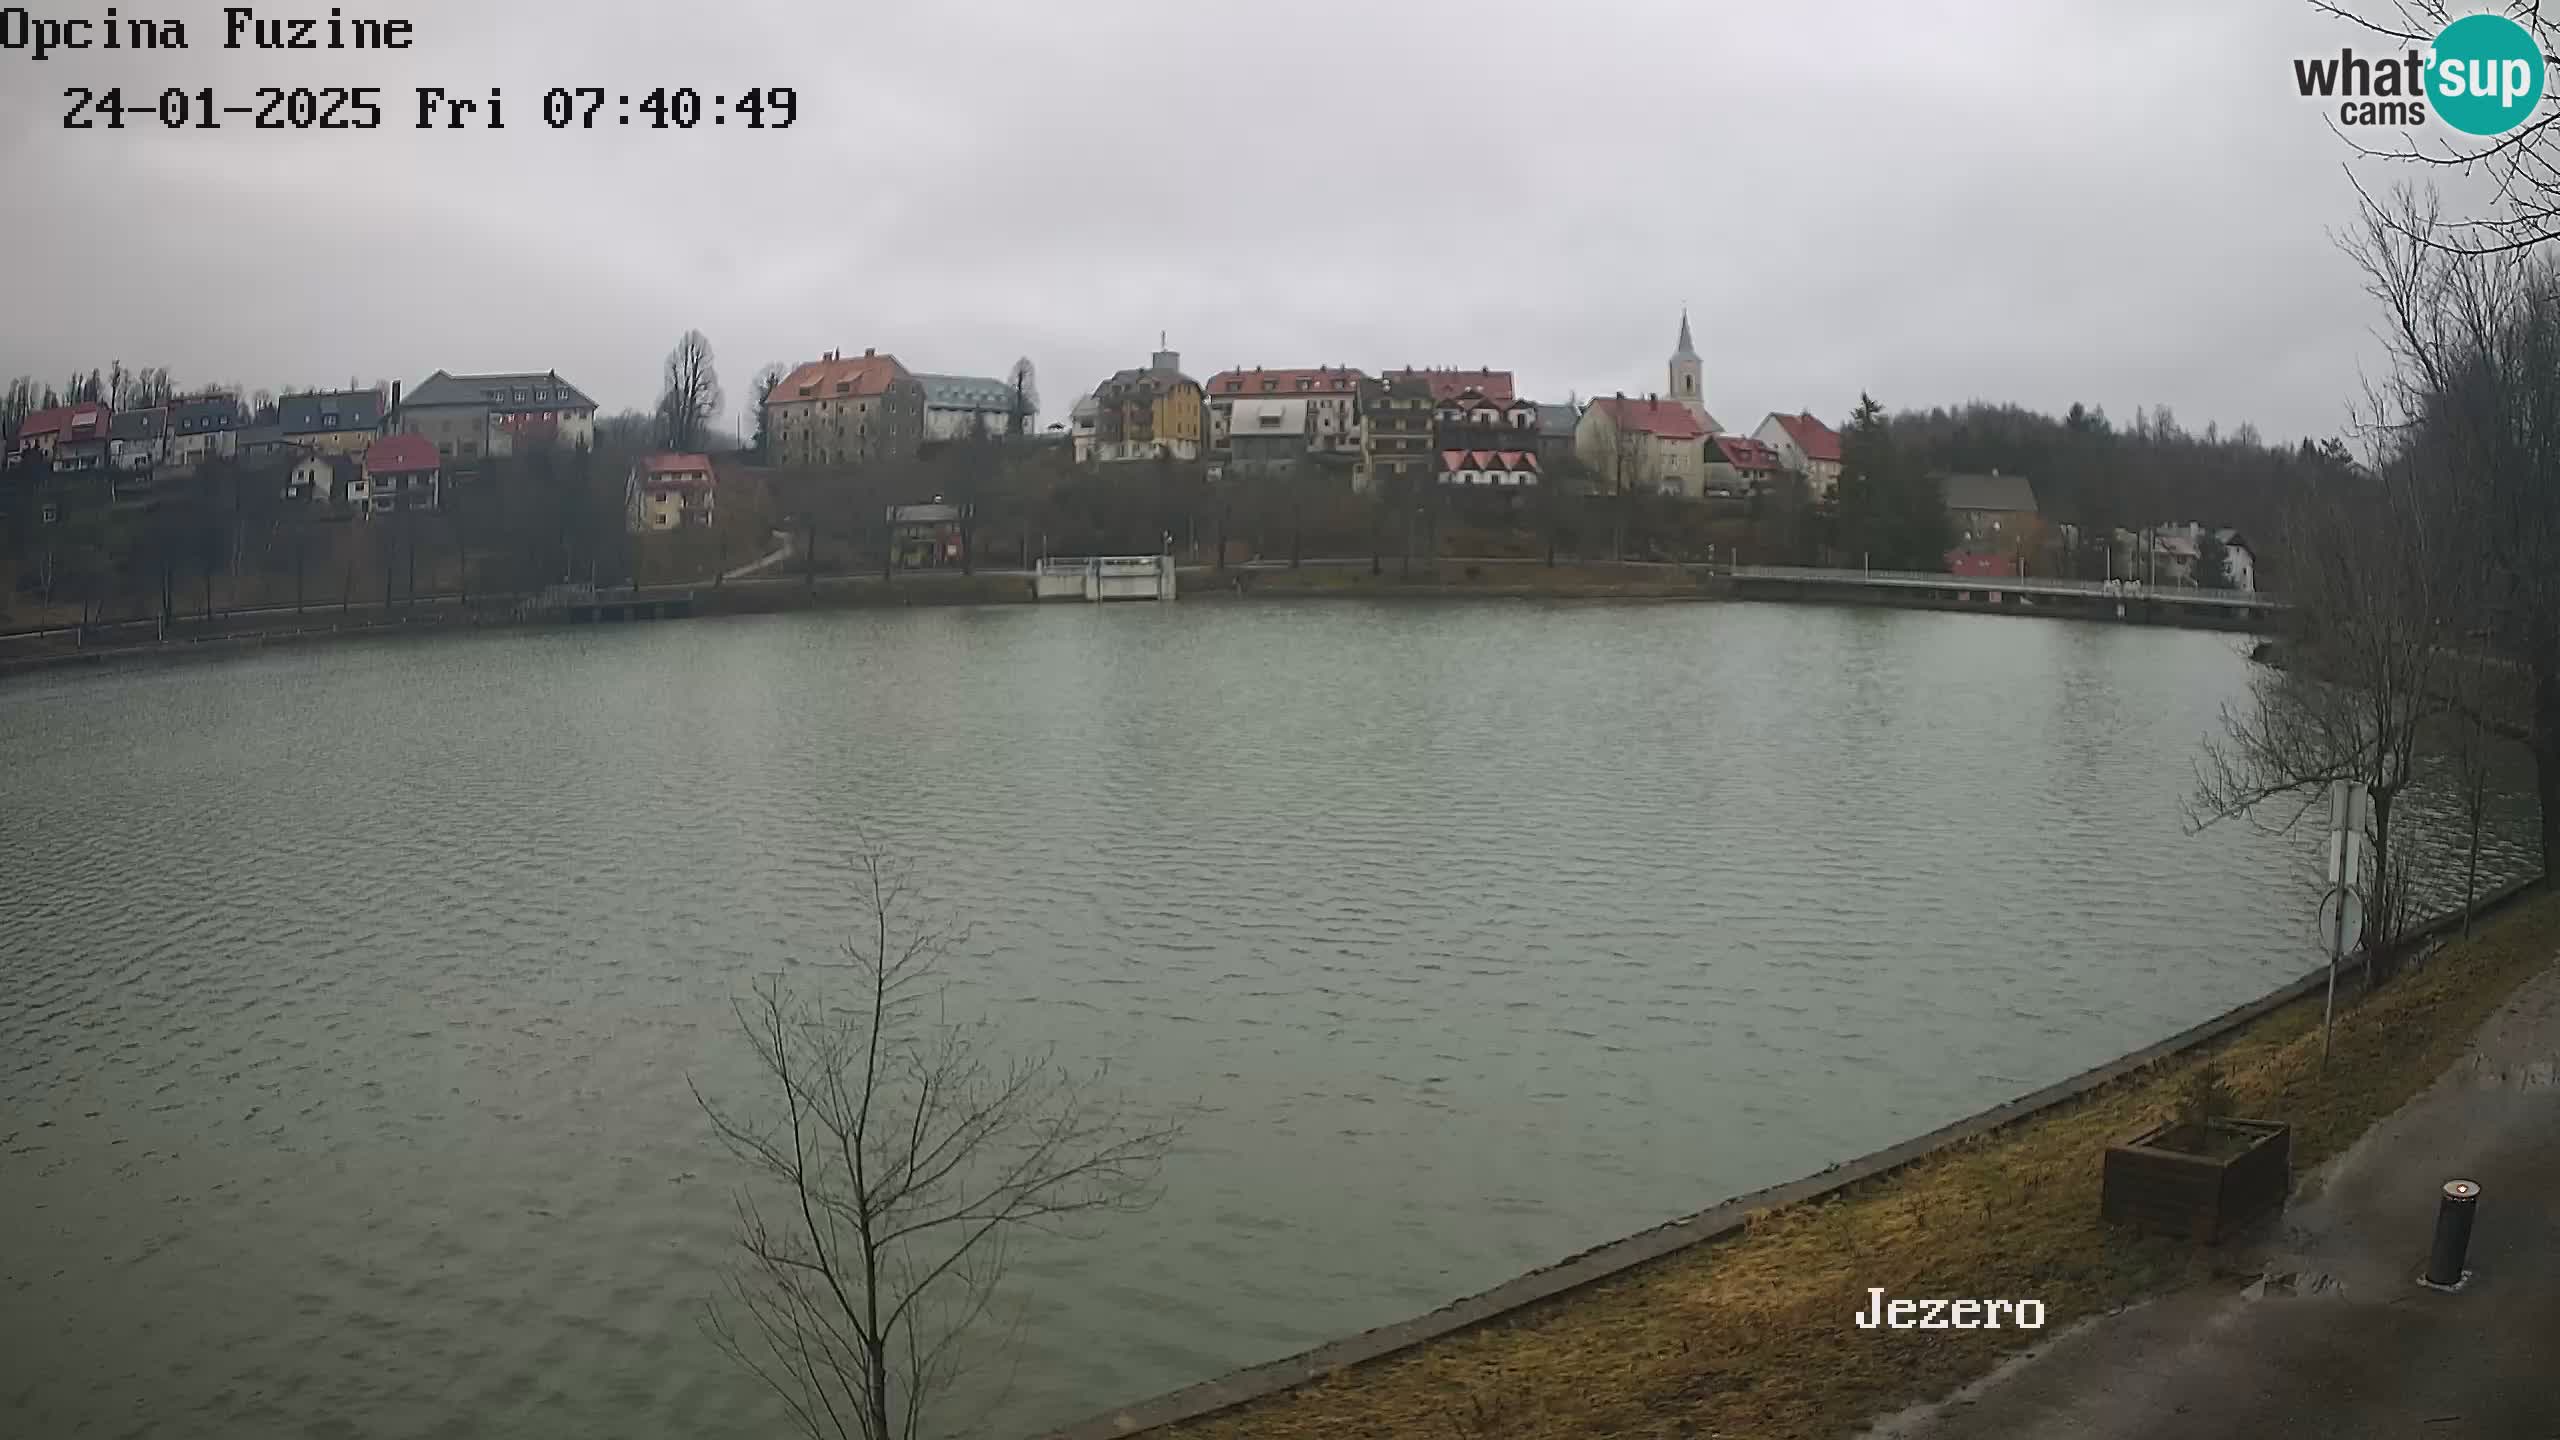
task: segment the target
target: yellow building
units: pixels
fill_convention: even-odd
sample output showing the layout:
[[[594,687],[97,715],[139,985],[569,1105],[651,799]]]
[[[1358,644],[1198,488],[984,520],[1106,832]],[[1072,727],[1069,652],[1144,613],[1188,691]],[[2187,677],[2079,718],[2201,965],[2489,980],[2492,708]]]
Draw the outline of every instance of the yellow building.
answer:
[[[362,457],[374,439],[384,434],[388,408],[386,392],[378,389],[341,392],[313,392],[280,397],[277,417],[284,443],[308,453]]]
[[[1097,389],[1093,459],[1104,462],[1158,459],[1195,460],[1201,458],[1206,427],[1206,407],[1202,385],[1179,371],[1179,353],[1160,348],[1146,368],[1119,371]]]
[[[634,533],[666,531],[685,526],[710,526],[713,522],[716,480],[713,464],[705,454],[646,454],[635,461],[627,483],[628,528]]]

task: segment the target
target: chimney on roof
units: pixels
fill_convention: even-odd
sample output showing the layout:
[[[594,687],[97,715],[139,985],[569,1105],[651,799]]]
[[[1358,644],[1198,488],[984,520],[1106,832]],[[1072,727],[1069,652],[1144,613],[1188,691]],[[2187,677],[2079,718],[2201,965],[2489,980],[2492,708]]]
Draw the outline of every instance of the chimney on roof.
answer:
[[[865,347],[864,354],[864,358],[873,358],[876,354],[876,350],[871,347]]]
[[[400,409],[402,398],[402,382],[394,381],[391,385],[390,410],[395,416]]]

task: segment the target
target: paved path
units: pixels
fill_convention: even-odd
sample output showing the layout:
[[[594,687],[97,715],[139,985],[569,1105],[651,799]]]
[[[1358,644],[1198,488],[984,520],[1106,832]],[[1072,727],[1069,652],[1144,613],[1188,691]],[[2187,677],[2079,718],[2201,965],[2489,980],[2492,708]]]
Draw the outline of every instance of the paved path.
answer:
[[[724,572],[721,578],[725,580],[740,580],[780,565],[789,560],[795,552],[795,542],[788,532],[776,530],[771,537],[777,542],[777,548],[756,560]]]
[[[1955,1398],[1879,1424],[1875,1440],[2283,1440],[2365,1440],[2560,1440],[2560,966],[2527,983],[2482,1029],[2464,1061],[2301,1187],[2279,1228],[2258,1247],[2267,1277],[2246,1290],[2188,1291],[2083,1326]],[[2484,1187],[2469,1262],[2476,1275],[2463,1294],[2445,1296],[2414,1284],[2425,1263],[2440,1183],[2453,1177],[2474,1179]]]

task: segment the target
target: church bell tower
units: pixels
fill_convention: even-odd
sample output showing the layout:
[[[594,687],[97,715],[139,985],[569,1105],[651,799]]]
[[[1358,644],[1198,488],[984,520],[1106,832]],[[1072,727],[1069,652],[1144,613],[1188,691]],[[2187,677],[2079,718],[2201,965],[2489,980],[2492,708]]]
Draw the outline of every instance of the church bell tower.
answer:
[[[1704,421],[1707,414],[1703,401],[1700,357],[1694,349],[1689,318],[1684,307],[1681,318],[1677,347],[1668,364],[1668,395]]]

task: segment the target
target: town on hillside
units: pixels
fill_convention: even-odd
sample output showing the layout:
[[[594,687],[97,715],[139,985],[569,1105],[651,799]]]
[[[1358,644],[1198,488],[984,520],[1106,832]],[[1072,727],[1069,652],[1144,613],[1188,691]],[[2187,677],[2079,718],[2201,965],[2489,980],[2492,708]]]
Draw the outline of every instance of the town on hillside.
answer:
[[[1400,574],[1450,558],[1707,562],[2080,579],[2252,591],[2261,583],[2250,535],[2275,525],[2280,495],[2309,472],[2352,465],[2339,446],[2268,447],[2251,431],[2186,433],[2163,406],[2121,429],[2089,406],[2058,417],[1992,404],[1888,415],[1871,401],[1850,417],[1779,411],[1733,430],[1708,406],[1707,368],[1685,311],[1658,390],[1533,398],[1501,368],[1235,367],[1195,380],[1167,344],[1103,381],[1044,426],[1029,360],[1000,376],[918,373],[879,348],[837,349],[754,377],[747,434],[728,434],[709,340],[690,331],[670,355],[656,411],[613,415],[557,370],[431,374],[417,382],[241,394],[235,386],[179,391],[164,369],[92,371],[57,387],[21,378],[0,395],[0,560],[11,576],[0,602],[19,618],[172,607],[194,585],[208,610],[329,595],[538,590],[547,585],[709,583],[760,570],[847,572],[1024,567],[1055,554],[1170,553],[1186,565],[1393,555]]]

